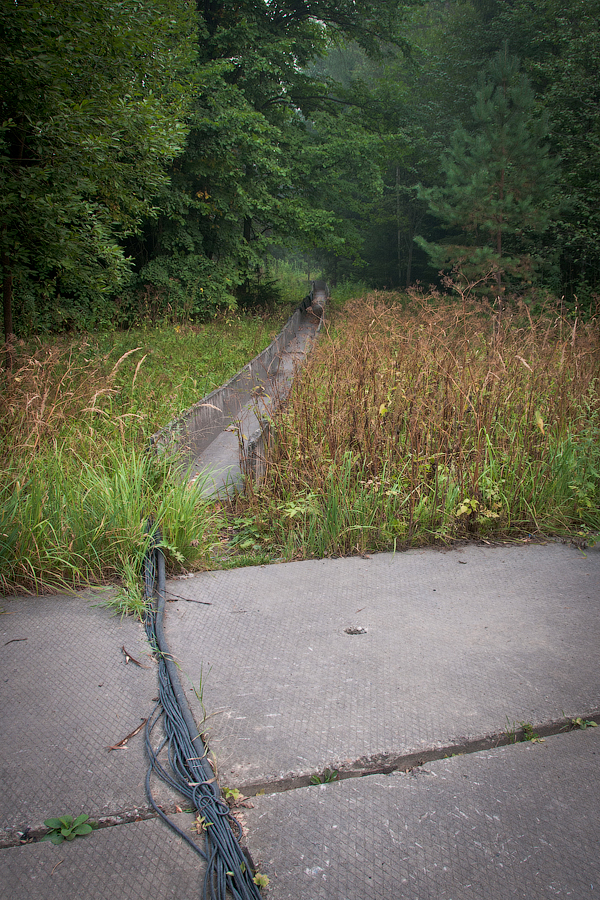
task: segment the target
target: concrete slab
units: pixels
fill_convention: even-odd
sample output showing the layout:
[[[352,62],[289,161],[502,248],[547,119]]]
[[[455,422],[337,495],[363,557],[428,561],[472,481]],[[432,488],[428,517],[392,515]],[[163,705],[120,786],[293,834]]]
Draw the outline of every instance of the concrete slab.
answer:
[[[312,561],[205,574],[167,583],[168,596],[198,599],[209,605],[178,601],[167,605],[166,630],[168,642],[186,677],[197,684],[202,677],[211,749],[216,754],[223,783],[251,790],[269,783],[322,771],[326,767],[349,770],[392,763],[403,756],[499,733],[518,722],[547,723],[571,716],[590,715],[600,711],[600,674],[597,663],[600,627],[600,546],[584,553],[571,546],[553,545],[469,546],[459,551],[424,550],[354,559]]]
[[[29,844],[0,851],[0,900],[64,900],[68,898],[84,898],[88,900],[137,900],[142,897],[157,900],[195,900],[200,897],[204,870],[203,862],[182,839],[160,820],[155,819],[115,827],[103,828],[75,841],[54,846],[49,842]],[[192,834],[192,815],[181,814],[174,818],[180,828]]]
[[[600,893],[600,818],[600,728],[547,738],[544,743],[514,745],[483,753],[432,762],[411,774],[366,777],[253,798],[254,808],[245,813],[255,863],[271,878],[266,896],[274,900],[482,900],[534,900],[557,897],[594,898]]]
[[[263,783],[280,788],[327,767],[352,771],[505,729],[507,724],[595,714],[600,708],[600,677],[597,670],[600,591],[600,553],[555,544],[544,546],[471,547],[445,553],[432,550],[209,573],[168,582],[167,634],[193,705],[201,677],[212,748],[219,764],[221,783],[255,789]],[[598,728],[497,751],[427,763],[429,775],[352,778],[334,784],[253,798],[254,807],[240,810],[258,866],[272,878],[272,898],[456,900],[588,896],[587,882],[597,891]],[[150,712],[156,692],[156,673],[141,624],[114,617],[98,604],[101,593],[76,596],[3,599],[0,620],[0,779],[0,844],[15,844],[17,830],[40,828],[44,818],[67,813],[121,821],[146,815],[144,779],[147,766],[141,733],[130,740],[127,750],[107,751]],[[89,898],[198,897],[201,889],[202,864],[160,821],[150,820],[105,828],[69,845],[31,844],[0,849],[0,900],[52,900],[69,894]],[[182,799],[156,783],[158,801],[170,810]],[[123,647],[148,669],[126,664]]]
[[[144,785],[146,765],[142,732],[129,741],[125,750],[108,751],[111,747],[131,733],[152,710],[157,692],[156,664],[150,657],[143,626],[132,619],[119,619],[100,606],[104,593],[88,592],[74,596],[51,596],[2,599],[0,621],[0,719],[0,847],[25,828],[38,829],[47,817],[85,813],[92,818],[133,814],[148,807]],[[157,800],[169,808],[180,799],[161,784],[156,785]],[[127,662],[122,647],[146,668]]]

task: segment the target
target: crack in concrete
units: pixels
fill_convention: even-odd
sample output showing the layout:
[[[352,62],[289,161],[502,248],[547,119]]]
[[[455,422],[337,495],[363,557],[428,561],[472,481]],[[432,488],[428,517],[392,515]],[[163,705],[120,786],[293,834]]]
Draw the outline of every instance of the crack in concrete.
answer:
[[[472,739],[459,740],[445,745],[398,755],[392,753],[357,759],[349,765],[338,767],[335,781],[399,772],[409,772],[435,760],[471,754],[517,743],[528,742],[523,725],[527,726],[536,737],[543,738],[578,730],[574,717],[539,724],[531,723],[514,723],[517,731],[505,731]],[[296,789],[323,783],[330,780],[326,774],[336,768],[332,765],[322,770],[300,776],[283,777],[273,781],[259,781],[237,786],[245,797],[291,791]],[[600,725],[600,711],[582,717],[587,722],[593,721]]]
[[[159,817],[151,806],[141,806],[112,813],[95,818],[91,815],[88,822],[93,825],[95,831],[105,828],[130,824]],[[42,826],[31,827],[21,826],[0,831],[0,850],[12,848],[38,842],[49,830]],[[178,804],[160,804],[160,809],[168,815],[174,815],[187,810]]]
[[[356,760],[348,766],[342,766],[336,770],[331,767],[305,775],[285,777],[272,781],[262,781],[245,784],[238,787],[244,798],[265,794],[281,793],[329,782],[327,774],[337,770],[335,781],[417,770],[432,761],[470,754],[528,741],[525,735],[524,723],[538,739],[580,730],[574,723],[578,717],[572,717],[539,724],[515,722],[515,731],[505,731],[473,739],[460,740],[445,745],[398,755],[390,753]],[[146,820],[160,818],[151,806],[141,806],[116,812],[90,820],[95,830],[131,824]],[[31,828],[12,828],[0,833],[0,850],[36,843],[48,832],[44,827]],[[183,800],[183,806],[175,803],[161,805],[161,810],[169,816],[190,811]],[[600,710],[581,718],[586,722],[594,722],[600,726]]]

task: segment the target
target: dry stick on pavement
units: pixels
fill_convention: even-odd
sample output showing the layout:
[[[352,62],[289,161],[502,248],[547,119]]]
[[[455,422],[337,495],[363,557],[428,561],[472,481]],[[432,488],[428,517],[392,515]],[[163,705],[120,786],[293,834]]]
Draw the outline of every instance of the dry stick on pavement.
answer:
[[[128,652],[124,646],[122,646],[122,651],[125,656],[125,662],[126,666],[130,661],[136,665],[141,668],[148,668],[148,666],[143,665],[137,660]]]
[[[113,750],[123,749],[127,749],[125,746],[130,739],[141,731],[147,722],[147,718],[144,718],[141,722],[141,724],[124,738],[120,741],[114,745],[108,748],[109,752]]]

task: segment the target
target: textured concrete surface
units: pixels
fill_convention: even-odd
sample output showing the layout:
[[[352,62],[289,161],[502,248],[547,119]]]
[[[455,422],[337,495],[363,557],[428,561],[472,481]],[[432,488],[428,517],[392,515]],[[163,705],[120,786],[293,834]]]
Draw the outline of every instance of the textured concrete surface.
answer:
[[[101,829],[83,838],[56,846],[49,842],[29,844],[0,851],[0,900],[112,900],[138,900],[145,897],[154,900],[196,900],[200,897],[204,866],[201,858],[190,849],[181,838],[160,821],[151,820]],[[193,816],[182,814],[174,817],[179,827],[192,833]]]
[[[0,641],[2,645],[0,677],[0,840],[24,828],[38,829],[47,817],[85,813],[94,818],[131,812],[148,806],[144,785],[147,766],[141,732],[131,739],[124,750],[108,750],[132,732],[152,710],[157,692],[156,664],[150,657],[143,626],[131,619],[120,619],[101,606],[103,593],[89,595],[3,599],[0,603]],[[158,800],[168,806],[175,802],[176,796],[157,783]],[[127,662],[122,646],[146,669]]]
[[[254,808],[246,813],[255,863],[272,878],[267,895],[274,900],[358,900],[381,898],[388,900],[481,900],[485,898],[532,900],[557,897],[594,898],[600,894],[600,818],[600,727],[547,738],[543,743],[519,744],[477,754],[432,762],[410,774],[366,777],[254,798]]]
[[[168,582],[166,632],[193,704],[201,678],[211,743],[222,783],[243,787],[314,774],[327,767],[354,770],[436,748],[458,746],[466,739],[499,732],[524,720],[535,724],[599,712],[600,547],[582,553],[571,546],[480,547],[298,563],[212,573]],[[271,880],[271,900],[367,900],[462,900],[596,896],[598,889],[599,728],[484,753],[430,762],[416,775],[376,775],[252,798],[253,808],[241,808],[250,851]],[[157,691],[155,667],[141,625],[98,606],[104,594],[32,598],[0,600],[0,900],[50,900],[67,895],[89,900],[200,897],[202,862],[157,819],[110,826],[68,844],[15,844],[24,828],[38,829],[49,816],[85,813],[92,819],[113,816],[115,821],[143,818],[147,806],[142,733],[130,739],[127,750],[108,751],[150,714]],[[156,783],[157,800],[173,811],[182,799]],[[127,663],[123,648],[146,668]]]
[[[169,595],[202,600],[206,605],[179,601],[168,604],[165,633],[184,674],[197,684],[202,676],[212,746],[224,781],[240,788],[323,771],[324,767],[349,768],[376,765],[408,754],[499,733],[518,722],[544,723],[600,711],[600,671],[597,664],[600,641],[600,546],[583,553],[570,545],[470,546],[458,551],[427,550],[350,559],[314,561],[211,573],[168,583]]]
[[[203,494],[208,496],[242,490],[244,480],[241,469],[240,451],[260,429],[260,419],[268,417],[288,393],[296,365],[300,365],[305,357],[317,332],[318,318],[303,313],[296,332],[279,355],[278,363],[272,374],[266,373],[252,391],[252,384],[248,385],[247,391],[240,391],[238,397],[238,411],[232,423],[226,423],[223,429],[201,453],[191,468],[191,476],[204,481]]]

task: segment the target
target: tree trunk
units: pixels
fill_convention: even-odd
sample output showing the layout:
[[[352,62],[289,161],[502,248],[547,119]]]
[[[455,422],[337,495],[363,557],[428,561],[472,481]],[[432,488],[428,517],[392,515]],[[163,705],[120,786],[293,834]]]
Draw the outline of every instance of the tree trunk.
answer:
[[[500,261],[502,254],[502,215],[500,215],[496,237],[496,248],[499,260]],[[504,202],[505,168],[502,168],[499,188],[499,199]],[[500,269],[496,274],[496,280],[499,290],[501,287],[502,279]]]
[[[414,238],[412,232],[409,236],[408,256],[407,260],[406,281],[406,288],[408,289],[411,285],[412,267],[412,263],[414,243]]]

